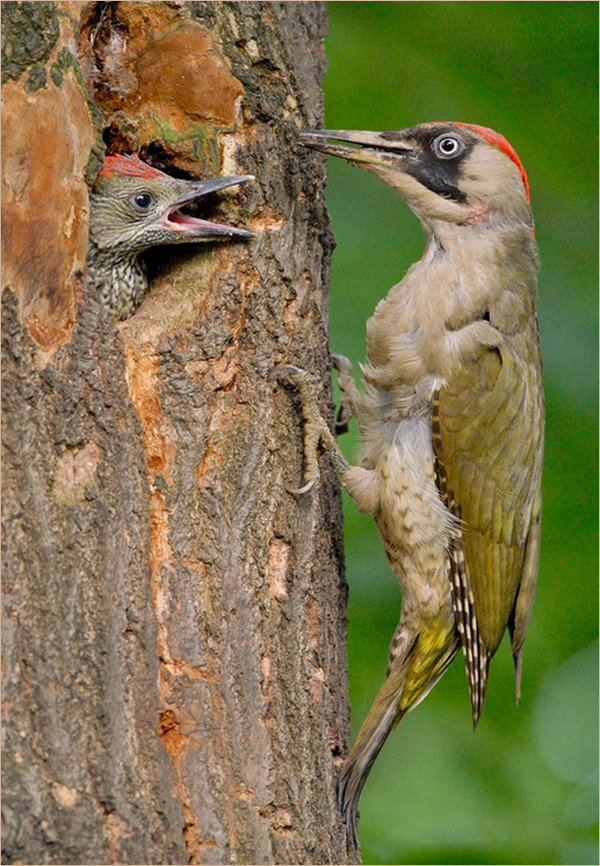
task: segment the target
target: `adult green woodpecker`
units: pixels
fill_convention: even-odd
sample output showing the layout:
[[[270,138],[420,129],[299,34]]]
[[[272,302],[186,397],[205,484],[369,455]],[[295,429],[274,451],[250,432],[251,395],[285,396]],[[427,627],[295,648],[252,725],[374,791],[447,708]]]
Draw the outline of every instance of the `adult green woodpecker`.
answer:
[[[447,669],[460,645],[464,654],[474,725],[482,710],[490,662],[508,626],[511,638],[519,697],[523,643],[531,615],[539,557],[544,408],[540,346],[536,316],[536,277],[538,262],[526,172],[507,140],[490,129],[464,123],[430,122],[397,132],[318,131],[302,134],[301,143],[371,172],[402,196],[420,220],[427,240],[424,255],[378,305],[367,326],[367,363],[363,368],[363,392],[355,386],[348,360],[334,356],[342,395],[342,421],[354,414],[363,438],[360,465],[348,466],[319,413],[308,377],[294,367],[282,369],[300,387],[306,423],[307,490],[318,477],[316,449],[320,441],[333,451],[344,484],[360,510],[374,514],[390,564],[398,578],[402,594],[401,619],[391,642],[387,675],[344,766],[339,785],[339,804],[351,841],[357,842],[357,803],[370,768],[393,726],[426,696]]]
[[[212,178],[199,181],[182,180],[170,176],[144,162],[135,155],[120,154],[106,157],[90,198],[90,228],[86,278],[93,288],[100,303],[119,319],[125,319],[134,313],[148,286],[145,264],[141,254],[155,245],[251,238],[252,232],[198,218],[182,210],[203,196],[254,179],[251,175]]]

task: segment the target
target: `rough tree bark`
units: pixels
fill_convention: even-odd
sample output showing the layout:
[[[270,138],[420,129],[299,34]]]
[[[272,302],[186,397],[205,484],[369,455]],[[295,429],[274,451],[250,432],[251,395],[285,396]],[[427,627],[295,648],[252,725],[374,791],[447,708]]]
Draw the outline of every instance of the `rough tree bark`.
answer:
[[[296,363],[328,382],[327,293],[331,239],[326,227],[321,159],[296,148],[297,130],[322,124],[325,12],[323,3],[40,2],[3,4],[3,557],[4,863],[347,863],[334,800],[335,775],[347,746],[349,726],[345,652],[345,605],[339,492],[332,467],[323,460],[324,477],[316,490],[301,499],[286,492],[302,478],[299,407],[292,392],[274,386],[268,375],[275,363]],[[248,244],[157,251],[151,258],[152,288],[134,318],[115,326],[87,293],[84,282],[89,188],[107,147],[109,152],[136,152],[158,167],[187,176],[254,173],[258,181],[219,197],[220,217],[254,229],[258,239]],[[329,388],[323,391],[324,412],[332,412]]]

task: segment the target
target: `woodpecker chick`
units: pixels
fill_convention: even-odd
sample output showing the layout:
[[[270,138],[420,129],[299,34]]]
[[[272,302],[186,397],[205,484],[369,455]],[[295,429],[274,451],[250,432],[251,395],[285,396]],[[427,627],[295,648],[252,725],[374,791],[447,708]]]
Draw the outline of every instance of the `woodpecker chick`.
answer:
[[[145,163],[136,156],[123,154],[107,157],[90,196],[90,224],[87,266],[87,279],[95,290],[98,300],[119,320],[133,315],[148,286],[145,264],[140,254],[154,245],[251,238],[252,232],[198,218],[183,212],[184,207],[204,196],[237,184],[241,184],[254,179],[251,175],[212,178],[198,181],[176,179]]]
[[[347,466],[338,450],[336,459],[344,485],[361,510],[374,514],[389,561],[398,578],[402,594],[401,618],[391,643],[387,675],[343,768],[338,790],[340,808],[351,841],[357,845],[357,806],[361,791],[374,760],[394,725],[425,697],[447,669],[460,645],[463,650],[475,725],[483,707],[489,663],[509,627],[519,695],[522,648],[533,604],[539,555],[544,412],[541,357],[536,314],[536,276],[538,261],[526,174],[515,151],[503,137],[484,127],[461,123],[434,122],[397,132],[315,131],[301,135],[301,143],[373,173],[405,199],[422,224],[427,240],[424,255],[378,305],[367,326],[367,364],[362,368],[364,392],[355,386],[349,360],[334,356],[343,397],[341,417],[356,416],[363,442],[360,466]],[[316,446],[337,450],[300,371],[296,371],[306,422],[307,490],[317,477]]]

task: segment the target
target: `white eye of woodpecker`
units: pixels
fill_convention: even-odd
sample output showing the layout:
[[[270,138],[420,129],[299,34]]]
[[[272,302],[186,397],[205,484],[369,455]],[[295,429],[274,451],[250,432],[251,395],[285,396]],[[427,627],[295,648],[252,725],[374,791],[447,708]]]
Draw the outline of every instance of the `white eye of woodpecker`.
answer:
[[[437,138],[434,143],[434,148],[436,155],[442,158],[452,158],[458,155],[464,148],[463,142],[459,139],[453,136],[445,134]]]
[[[153,196],[148,192],[135,193],[130,197],[130,201],[138,211],[143,212],[148,210],[154,202]]]

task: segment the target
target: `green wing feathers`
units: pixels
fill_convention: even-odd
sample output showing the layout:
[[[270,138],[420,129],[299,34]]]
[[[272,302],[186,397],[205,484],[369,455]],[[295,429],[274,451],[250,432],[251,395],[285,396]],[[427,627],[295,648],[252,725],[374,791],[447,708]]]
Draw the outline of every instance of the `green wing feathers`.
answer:
[[[518,678],[520,673],[520,654],[533,602],[539,545],[539,500],[543,431],[543,402],[540,373],[533,361],[523,364],[518,357],[531,357],[531,351],[520,353],[504,346],[500,349],[482,346],[479,355],[466,362],[448,384],[440,390],[434,403],[433,434],[438,478],[442,475],[450,507],[461,520],[460,542],[464,558],[465,593],[472,592],[479,634],[489,658],[496,652],[508,625],[511,631]]]

